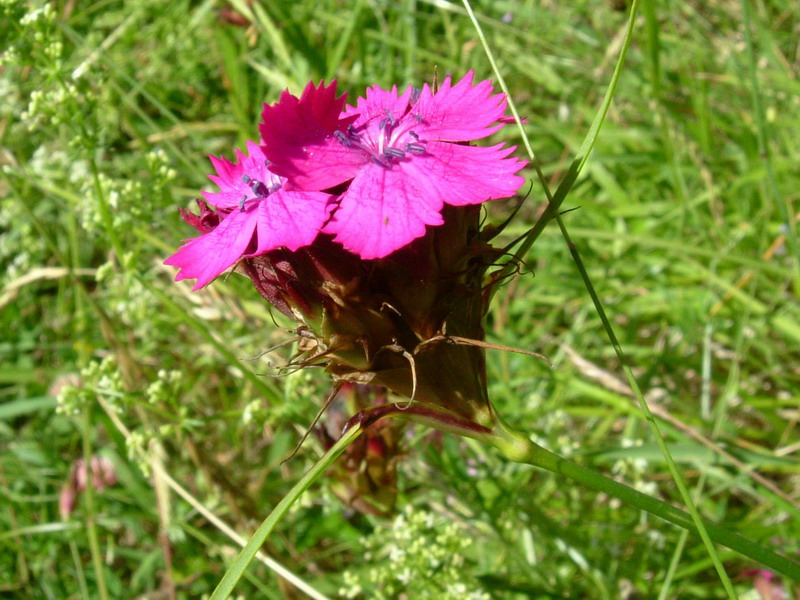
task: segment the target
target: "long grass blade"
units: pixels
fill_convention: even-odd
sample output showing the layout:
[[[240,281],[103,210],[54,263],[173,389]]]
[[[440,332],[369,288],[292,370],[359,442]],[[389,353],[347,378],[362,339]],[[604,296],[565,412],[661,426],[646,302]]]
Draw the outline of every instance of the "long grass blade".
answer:
[[[567,173],[560,183],[555,195],[551,196],[548,187],[526,135],[520,119],[487,41],[470,5],[469,0],[462,0],[491,63],[501,87],[509,98],[509,105],[523,136],[524,143],[538,176],[540,182],[548,197],[548,206],[538,221],[521,243],[515,254],[515,260],[521,260],[551,219],[555,218],[606,332],[644,414],[655,436],[673,478],[689,511],[693,522],[703,541],[729,597],[735,600],[735,592],[682,478],[671,456],[653,415],[642,394],[624,353],[586,270],[576,246],[570,238],[565,225],[558,212],[561,205],[576,181],[596,141],[611,104],[622,70],[626,54],[632,40],[639,2],[635,0],[632,4],[621,50],[609,85],[600,108]],[[503,277],[505,269],[513,266],[509,264],[498,274]]]
[[[290,508],[308,488],[312,485],[349,445],[359,437],[363,431],[360,425],[356,424],[346,432],[339,439],[282,499],[259,527],[233,562],[212,594],[210,600],[224,600],[228,598],[261,547],[277,524]]]

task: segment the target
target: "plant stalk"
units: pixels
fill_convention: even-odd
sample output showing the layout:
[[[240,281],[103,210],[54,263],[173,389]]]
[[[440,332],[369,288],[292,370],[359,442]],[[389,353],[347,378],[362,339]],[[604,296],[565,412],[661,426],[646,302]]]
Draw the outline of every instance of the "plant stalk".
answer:
[[[694,533],[698,533],[698,529],[689,514],[667,503],[642,493],[596,472],[576,464],[534,443],[525,436],[510,429],[500,421],[492,436],[485,438],[511,460],[539,467],[568,478],[609,495]],[[796,581],[800,581],[800,563],[785,557],[755,543],[745,537],[714,524],[703,522],[706,531],[711,539]]]

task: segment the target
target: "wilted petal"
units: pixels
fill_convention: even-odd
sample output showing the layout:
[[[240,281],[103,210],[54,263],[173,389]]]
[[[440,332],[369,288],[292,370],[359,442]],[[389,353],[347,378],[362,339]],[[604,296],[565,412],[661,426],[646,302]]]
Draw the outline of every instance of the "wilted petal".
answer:
[[[63,486],[59,496],[59,512],[62,520],[67,520],[73,511],[74,510],[77,498],[77,494],[73,482],[71,481]]]

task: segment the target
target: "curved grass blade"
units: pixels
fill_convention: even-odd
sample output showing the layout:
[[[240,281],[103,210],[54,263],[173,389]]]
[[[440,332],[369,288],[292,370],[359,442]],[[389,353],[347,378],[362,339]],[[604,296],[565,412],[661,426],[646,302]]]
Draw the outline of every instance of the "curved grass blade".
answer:
[[[671,456],[655,419],[646,402],[604,310],[575,245],[570,238],[565,225],[558,211],[586,162],[599,134],[617,87],[627,51],[631,43],[640,0],[634,0],[631,7],[625,35],[612,77],[600,108],[565,176],[552,196],[523,128],[521,120],[484,35],[468,0],[462,0],[480,39],[500,85],[507,97],[509,105],[522,134],[522,138],[540,182],[548,198],[548,206],[540,218],[523,240],[512,260],[494,276],[507,276],[533,244],[549,221],[555,218],[607,334],[645,417],[667,462],[668,469],[690,513],[692,523],[700,535],[728,596],[734,600],[736,596],[731,583],[685,484]]]
[[[360,436],[363,431],[360,424],[356,424],[341,436],[341,437],[299,481],[278,504],[259,527],[233,562],[212,594],[210,600],[223,600],[227,599],[251,562],[276,525],[298,498],[311,486],[348,446]]]

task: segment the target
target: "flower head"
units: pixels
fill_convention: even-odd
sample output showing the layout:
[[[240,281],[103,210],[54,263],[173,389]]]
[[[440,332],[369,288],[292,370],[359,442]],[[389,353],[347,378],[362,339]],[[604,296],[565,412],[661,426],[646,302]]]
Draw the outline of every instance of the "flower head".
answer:
[[[260,129],[264,151],[274,172],[287,178],[292,190],[324,190],[351,181],[325,230],[347,249],[365,259],[382,258],[425,234],[426,225],[441,225],[443,205],[466,206],[513,195],[525,180],[516,174],[525,163],[509,156],[515,148],[500,144],[490,147],[470,147],[466,142],[483,138],[499,130],[507,101],[502,94],[494,94],[489,80],[472,85],[472,71],[453,86],[448,75],[436,93],[426,83],[420,91],[410,87],[400,95],[396,87],[386,91],[376,86],[367,90],[366,98],[359,98],[355,107],[347,107],[340,113],[345,97],[335,98],[335,81],[328,86],[308,84],[299,100],[286,91],[275,106],[265,105]]]
[[[177,279],[196,278],[200,288],[240,259],[237,267],[274,307],[297,322],[298,351],[289,367],[324,366],[338,384],[355,383],[382,386],[411,400],[403,410],[456,431],[486,432],[495,423],[486,388],[482,322],[494,282],[484,277],[501,252],[489,244],[493,231],[480,229],[480,203],[513,195],[525,180],[516,174],[525,163],[509,156],[515,148],[471,146],[467,143],[490,135],[504,125],[505,98],[487,80],[473,85],[471,72],[453,86],[448,76],[436,92],[427,86],[402,92],[374,87],[352,107],[345,107],[345,96],[336,96],[336,83],[307,86],[299,98],[284,91],[277,105],[264,107],[261,146],[248,142],[249,157],[237,152],[238,163],[212,157],[220,192],[206,193],[197,216],[184,211],[183,218],[202,233],[164,262],[182,268]],[[360,411],[356,417],[367,423],[398,408],[393,403]]]
[[[313,242],[328,217],[330,195],[315,191],[288,191],[283,189],[285,180],[272,172],[262,150],[255,143],[247,141],[248,156],[236,149],[237,163],[232,163],[224,158],[209,157],[218,174],[208,177],[219,186],[220,192],[202,192],[209,203],[217,208],[221,221],[213,230],[189,241],[164,262],[181,268],[175,280],[197,278],[195,289],[201,288],[243,257],[252,257],[280,247],[296,250]]]

